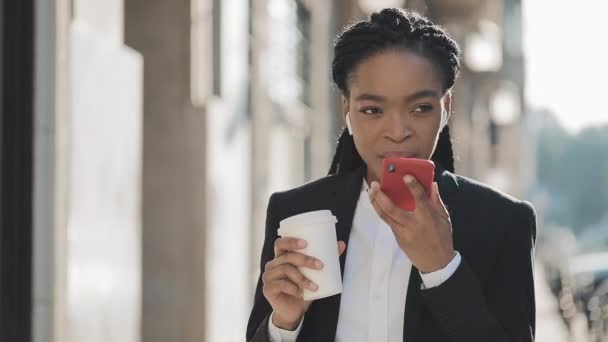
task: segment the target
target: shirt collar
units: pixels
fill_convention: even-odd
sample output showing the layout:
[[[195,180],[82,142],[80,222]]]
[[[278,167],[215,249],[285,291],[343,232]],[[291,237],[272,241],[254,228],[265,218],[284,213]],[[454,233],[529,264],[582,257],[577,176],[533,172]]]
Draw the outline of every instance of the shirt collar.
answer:
[[[362,183],[361,187],[360,200],[359,202],[362,202],[364,206],[369,207],[373,207],[368,194],[369,186],[364,176],[363,178],[362,176]]]

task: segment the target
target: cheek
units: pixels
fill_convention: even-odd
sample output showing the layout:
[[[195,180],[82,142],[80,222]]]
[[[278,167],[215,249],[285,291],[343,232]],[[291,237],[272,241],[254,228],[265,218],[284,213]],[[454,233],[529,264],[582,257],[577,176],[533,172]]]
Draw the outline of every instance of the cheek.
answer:
[[[365,158],[370,158],[375,155],[376,151],[376,146],[378,143],[378,135],[377,133],[378,129],[372,125],[365,125],[363,130],[360,130],[354,137],[355,144],[361,156]]]
[[[376,173],[381,169],[382,165],[382,160],[377,156],[378,150],[377,146],[379,142],[379,136],[381,139],[381,135],[377,135],[372,127],[366,127],[365,134],[358,134],[354,139],[356,148],[359,153],[361,157],[369,168]]]

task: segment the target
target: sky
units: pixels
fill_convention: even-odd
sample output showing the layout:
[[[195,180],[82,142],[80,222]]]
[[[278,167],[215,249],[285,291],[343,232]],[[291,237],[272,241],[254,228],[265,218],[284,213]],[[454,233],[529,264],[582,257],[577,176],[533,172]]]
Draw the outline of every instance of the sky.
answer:
[[[575,1],[555,0],[523,0],[524,30],[524,52],[526,60],[526,99],[531,109],[549,109],[556,115],[568,132],[576,133],[586,126],[602,124],[608,124],[608,44],[608,20],[606,16],[608,9],[608,0],[579,0]]]

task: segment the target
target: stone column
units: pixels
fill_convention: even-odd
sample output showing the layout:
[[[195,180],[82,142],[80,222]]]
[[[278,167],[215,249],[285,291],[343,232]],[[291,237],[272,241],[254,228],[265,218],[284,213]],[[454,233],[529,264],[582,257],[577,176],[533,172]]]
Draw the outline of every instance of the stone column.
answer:
[[[206,174],[205,159],[206,151],[205,114],[191,105],[191,27],[192,5],[190,0],[167,1],[163,0],[125,0],[125,41],[144,56],[143,84],[143,205],[142,209],[143,227],[143,265],[142,340],[148,342],[178,341],[183,342],[201,341],[204,335],[205,283],[205,182]],[[199,93],[196,100],[203,101]]]
[[[68,131],[70,119],[68,101],[68,48],[70,28],[69,0],[35,0],[35,56],[34,143],[33,208],[33,283],[32,340],[36,342],[57,341],[66,341],[66,309],[67,301],[66,275],[67,255],[66,250],[67,236],[67,199],[69,135]]]
[[[142,88],[142,56],[123,44],[123,0],[108,0],[102,1],[74,0],[69,42],[70,50],[68,69],[70,90],[68,105],[70,116],[68,131],[69,139],[68,152],[69,160],[67,190],[68,201],[67,216],[67,286],[66,341],[109,341],[134,342],[140,340],[141,282],[141,204]]]
[[[255,101],[254,90],[255,84],[250,84],[249,52],[250,36],[250,4],[256,3],[244,0],[216,0],[214,9],[216,25],[220,32],[214,32],[220,50],[215,53],[221,60],[219,69],[213,70],[217,86],[216,95],[207,105],[206,142],[207,163],[206,186],[207,206],[205,262],[206,285],[205,292],[205,336],[195,341],[244,341],[248,315],[250,311],[249,299],[251,294],[249,266],[250,262],[250,238],[253,230],[251,216],[253,184],[262,181],[254,177],[254,159],[261,163],[265,160],[253,151],[252,124],[249,102]],[[269,127],[265,127],[268,134]]]

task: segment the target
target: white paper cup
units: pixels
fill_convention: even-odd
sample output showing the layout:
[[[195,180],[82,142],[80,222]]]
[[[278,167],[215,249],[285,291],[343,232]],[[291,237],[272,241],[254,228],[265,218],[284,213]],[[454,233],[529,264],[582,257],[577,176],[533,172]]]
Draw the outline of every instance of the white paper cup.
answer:
[[[314,257],[322,261],[324,265],[323,269],[319,270],[303,267],[299,267],[300,272],[318,285],[317,291],[311,291],[305,288],[303,294],[304,300],[309,301],[331,296],[342,292],[342,283],[337,245],[337,240],[335,224],[338,220],[332,214],[330,210],[320,210],[304,213],[289,217],[281,221],[278,232],[281,237],[292,237],[306,240],[307,246],[297,252]]]

